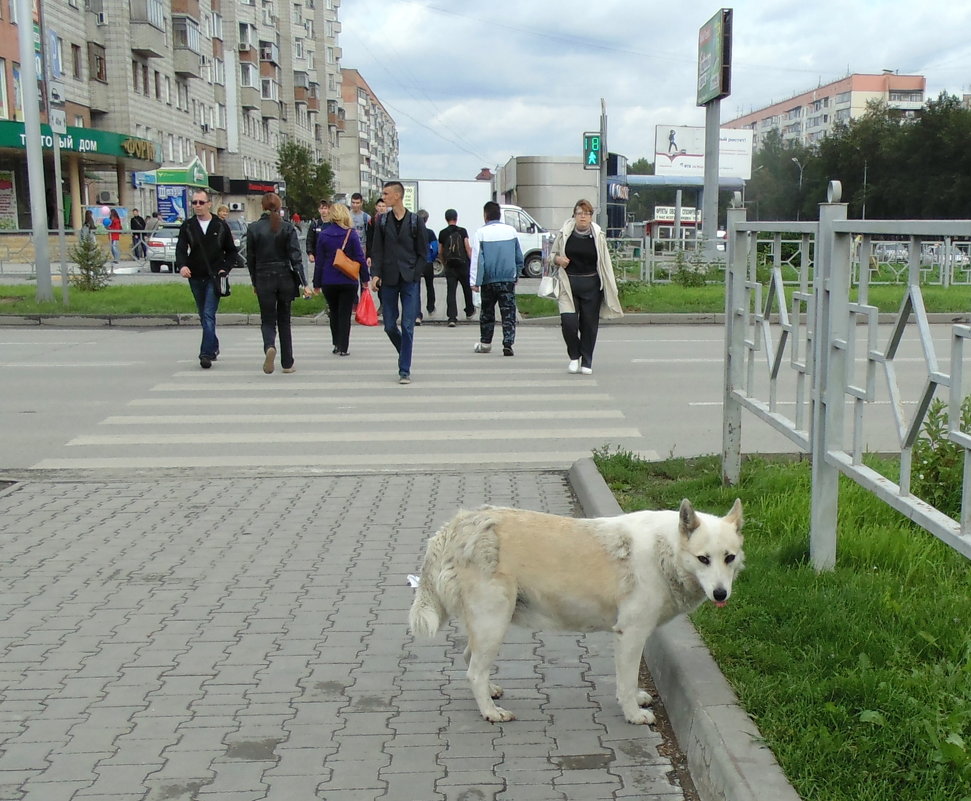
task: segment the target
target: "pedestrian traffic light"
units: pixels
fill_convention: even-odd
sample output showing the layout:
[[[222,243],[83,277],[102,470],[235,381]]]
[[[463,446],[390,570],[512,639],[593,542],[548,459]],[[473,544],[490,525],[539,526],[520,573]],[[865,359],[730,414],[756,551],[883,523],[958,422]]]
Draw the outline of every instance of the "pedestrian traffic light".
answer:
[[[583,147],[584,169],[600,169],[602,157],[602,137],[600,132],[586,132],[583,136]]]

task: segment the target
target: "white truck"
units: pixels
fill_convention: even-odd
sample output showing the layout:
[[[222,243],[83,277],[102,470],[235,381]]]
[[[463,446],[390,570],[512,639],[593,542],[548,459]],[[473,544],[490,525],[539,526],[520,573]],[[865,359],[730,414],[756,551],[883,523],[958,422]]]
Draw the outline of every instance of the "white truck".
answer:
[[[461,180],[414,179],[401,181],[405,189],[404,204],[409,210],[416,211],[423,209],[429,213],[428,227],[436,233],[446,226],[444,215],[447,209],[455,209],[458,214],[458,224],[467,229],[471,237],[483,223],[483,205],[493,198],[491,181]],[[524,258],[523,275],[527,277],[541,277],[543,242],[552,236],[529,213],[520,207],[501,203],[502,221],[513,226],[516,230]],[[441,276],[443,269],[441,263],[435,262],[435,276]]]

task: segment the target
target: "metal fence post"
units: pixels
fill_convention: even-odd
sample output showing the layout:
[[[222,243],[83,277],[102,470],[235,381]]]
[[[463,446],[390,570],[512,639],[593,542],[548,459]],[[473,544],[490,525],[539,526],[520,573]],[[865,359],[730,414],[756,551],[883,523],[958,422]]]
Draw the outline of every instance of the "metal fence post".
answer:
[[[746,222],[746,211],[744,207],[729,207],[727,211],[727,262],[725,274],[725,348],[724,371],[723,422],[722,474],[723,485],[735,485],[739,482],[741,467],[741,405],[734,396],[734,390],[744,382],[744,330],[741,310],[745,302],[745,283],[747,275],[748,251],[748,235],[744,232],[736,232],[736,225]]]
[[[846,338],[848,334],[848,300],[850,257],[850,238],[848,234],[836,234],[832,223],[847,220],[847,204],[840,203],[841,189],[838,182],[833,181],[827,194],[830,202],[819,205],[819,224],[813,282],[815,312],[813,324],[814,372],[813,378],[811,451],[812,471],[810,542],[810,560],[817,571],[828,570],[835,567],[839,469],[826,459],[831,443],[842,436],[844,399]]]

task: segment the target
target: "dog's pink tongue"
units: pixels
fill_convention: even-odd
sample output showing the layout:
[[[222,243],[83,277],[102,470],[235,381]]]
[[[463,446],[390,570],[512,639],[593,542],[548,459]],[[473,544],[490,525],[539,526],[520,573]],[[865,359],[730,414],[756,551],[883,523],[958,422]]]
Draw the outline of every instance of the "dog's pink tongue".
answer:
[[[727,601],[715,601],[714,603],[716,607],[721,608],[725,607],[727,605]]]

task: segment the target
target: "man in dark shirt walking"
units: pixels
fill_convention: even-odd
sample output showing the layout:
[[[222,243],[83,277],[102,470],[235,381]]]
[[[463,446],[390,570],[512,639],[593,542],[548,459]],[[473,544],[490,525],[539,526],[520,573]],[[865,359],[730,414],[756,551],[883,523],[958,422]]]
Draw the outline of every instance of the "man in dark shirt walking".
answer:
[[[404,188],[399,181],[390,181],[384,184],[382,195],[390,210],[380,218],[371,243],[371,289],[379,292],[385,331],[399,355],[398,364],[399,383],[410,384],[415,321],[420,311],[420,282],[427,265],[426,257],[428,241],[424,224],[416,214],[407,210],[403,204]],[[402,326],[397,326],[400,312]]]

